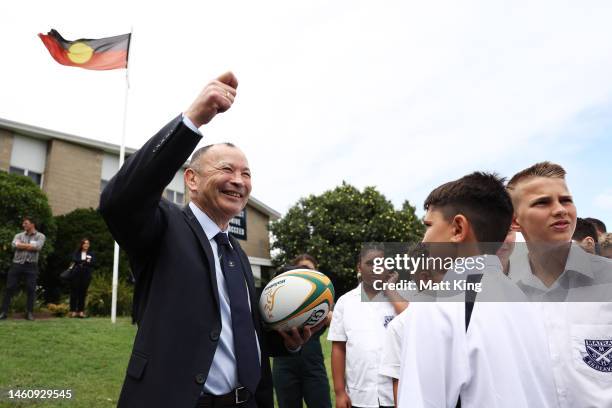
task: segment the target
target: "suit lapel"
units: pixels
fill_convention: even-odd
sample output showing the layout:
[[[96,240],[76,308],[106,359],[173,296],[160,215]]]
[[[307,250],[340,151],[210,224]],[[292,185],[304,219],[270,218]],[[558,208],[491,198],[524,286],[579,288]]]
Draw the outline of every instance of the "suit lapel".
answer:
[[[197,237],[200,244],[206,255],[210,272],[209,275],[213,293],[217,307],[220,311],[219,300],[219,294],[216,277],[216,269],[214,263],[214,258],[211,245],[202,227],[188,205],[183,208],[183,213],[187,223]]]

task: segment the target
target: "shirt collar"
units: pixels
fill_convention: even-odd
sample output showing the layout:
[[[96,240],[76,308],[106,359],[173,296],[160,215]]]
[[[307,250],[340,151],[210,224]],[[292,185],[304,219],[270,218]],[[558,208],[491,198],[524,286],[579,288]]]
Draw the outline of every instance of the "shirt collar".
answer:
[[[223,232],[216,223],[204,212],[196,205],[190,201],[188,205],[194,214],[196,218],[202,227],[209,241],[213,240],[216,235],[220,232],[227,233],[227,229]]]
[[[593,279],[594,275],[591,266],[590,254],[585,251],[576,243],[572,243],[568,256],[568,258],[566,262],[565,271],[570,271],[584,275],[589,278]]]
[[[517,245],[514,252],[510,258],[510,270],[509,275],[510,279],[516,282],[521,282],[532,287],[547,291],[553,288],[555,284],[548,288],[532,273],[531,267],[529,262],[527,245]],[[557,282],[564,278],[569,278],[571,275],[580,274],[592,279],[594,278],[588,253],[587,253],[575,243],[572,243],[568,255],[565,267],[563,272],[557,280]]]

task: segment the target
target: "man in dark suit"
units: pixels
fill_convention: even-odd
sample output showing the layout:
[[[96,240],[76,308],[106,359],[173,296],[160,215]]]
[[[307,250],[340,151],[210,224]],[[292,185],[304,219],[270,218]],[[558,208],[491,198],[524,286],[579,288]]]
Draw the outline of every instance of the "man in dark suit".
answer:
[[[119,407],[209,407],[218,406],[273,407],[272,386],[268,353],[280,354],[297,351],[311,335],[310,329],[288,333],[266,333],[261,327],[253,278],[248,259],[236,240],[227,234],[229,221],[245,207],[251,190],[251,175],[245,155],[232,144],[220,144],[197,149],[184,176],[190,195],[190,203],[182,209],[161,198],[163,190],[202,138],[198,128],[207,123],[217,114],[230,108],[236,95],[237,81],[234,75],[228,72],[207,85],[187,111],[169,123],[126,162],[101,194],[100,210],[114,238],[127,252],[135,275],[134,314],[138,329],[119,402]]]

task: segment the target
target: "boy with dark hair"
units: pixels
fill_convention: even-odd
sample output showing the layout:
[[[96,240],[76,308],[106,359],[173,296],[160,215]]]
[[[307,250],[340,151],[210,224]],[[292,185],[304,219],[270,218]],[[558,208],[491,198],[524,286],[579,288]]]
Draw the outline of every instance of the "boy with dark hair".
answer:
[[[436,303],[412,303],[406,313],[399,386],[399,407],[453,407],[460,402],[462,407],[554,407],[556,403],[550,376],[543,376],[548,383],[544,387],[537,381],[542,377],[540,369],[547,361],[543,358],[545,347],[530,348],[527,340],[516,335],[514,326],[506,324],[508,317],[525,315],[529,307],[523,303],[480,303],[466,302],[467,292],[443,302],[439,296]],[[500,260],[494,254],[504,240],[510,228],[513,211],[511,200],[501,179],[493,174],[474,173],[460,179],[443,185],[434,190],[425,201],[426,214],[424,220],[427,229],[423,241],[427,243],[452,243],[456,249],[454,258],[467,257],[484,261],[484,268],[468,274],[466,281],[482,276],[482,296],[487,288],[493,293],[524,298],[505,276]],[[457,280],[462,276],[456,268],[447,272],[445,283]],[[517,362],[531,358],[532,371]],[[486,240],[494,243],[486,246],[481,244]],[[536,330],[533,324],[527,329]]]
[[[606,226],[601,220],[594,218],[588,217],[584,219],[591,223],[595,226],[598,235],[598,239],[602,237],[601,236],[607,232]]]
[[[595,254],[596,252],[596,244],[598,235],[596,230],[595,225],[582,218],[577,218],[576,227],[572,239],[575,242],[588,253]]]
[[[425,235],[424,242],[431,241],[432,235],[436,234],[437,229],[428,228],[434,224],[433,218],[444,220],[447,227],[460,227],[468,221],[473,239],[477,242],[503,242],[508,231],[512,217],[512,203],[503,185],[504,180],[493,174],[475,172],[457,180],[446,183],[433,190],[426,199],[424,203],[424,208],[427,212],[425,219],[427,230]]]

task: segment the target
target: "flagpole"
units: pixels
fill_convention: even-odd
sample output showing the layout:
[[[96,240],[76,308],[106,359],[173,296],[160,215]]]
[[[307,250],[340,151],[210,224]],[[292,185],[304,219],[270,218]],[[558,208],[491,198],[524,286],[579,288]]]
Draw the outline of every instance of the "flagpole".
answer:
[[[133,33],[133,27],[131,27],[130,34],[130,40],[128,43],[128,58],[126,62],[125,83],[124,107],[123,118],[122,136],[120,145],[119,164],[119,170],[122,166],[125,158],[125,145],[128,104],[129,86],[129,48],[131,44],[131,40]],[[120,249],[118,244],[115,240],[114,245],[113,272],[112,285],[111,323],[116,324],[117,302],[118,281],[119,269],[119,257]]]

